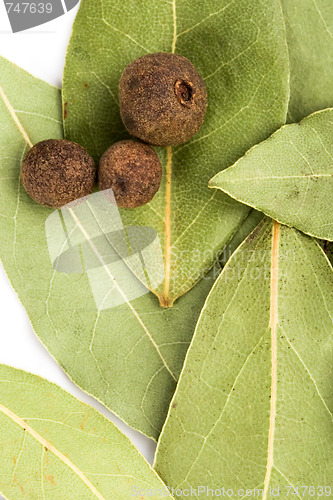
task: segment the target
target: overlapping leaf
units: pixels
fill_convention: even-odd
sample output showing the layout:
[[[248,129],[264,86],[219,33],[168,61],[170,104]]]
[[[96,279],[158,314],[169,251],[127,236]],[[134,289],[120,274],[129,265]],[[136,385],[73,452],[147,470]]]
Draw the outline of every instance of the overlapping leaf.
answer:
[[[254,147],[231,167],[217,174],[210,182],[210,186],[221,189],[236,199],[253,207],[289,226],[295,227],[306,233],[321,239],[333,241],[333,109],[327,109],[313,114],[302,120],[299,124],[287,125],[272,135],[269,139]]]
[[[333,4],[331,0],[281,0],[285,20],[288,49],[290,61],[290,99],[288,113],[288,122],[297,122],[306,116],[318,110],[333,106]]]
[[[286,32],[290,62],[290,98],[288,112],[288,122],[295,122],[300,120],[315,111],[333,106],[333,38],[332,34],[333,30],[332,24],[333,20],[333,3],[329,0],[308,0],[296,1],[282,0],[282,4],[286,28]],[[243,230],[241,226],[236,237],[237,242],[242,236]],[[229,245],[224,251],[224,257],[231,255]],[[249,224],[246,218],[245,227]]]
[[[0,491],[9,500],[17,500],[22,498],[56,500],[91,500],[96,499],[103,500],[126,499],[136,496],[145,499],[151,497],[149,491],[163,490],[164,496],[170,498],[164,485],[127,438],[109,421],[101,414],[91,407],[81,402],[55,385],[34,375],[2,365],[0,365]]]
[[[214,279],[214,272],[204,279],[172,309],[165,310],[159,307],[158,301],[153,294],[147,294],[128,304],[123,304],[112,309],[99,310],[96,306],[87,274],[61,274],[53,269],[49,254],[45,232],[45,222],[52,211],[33,202],[21,186],[19,177],[21,160],[30,145],[43,139],[62,137],[60,91],[40,81],[5,60],[0,60],[0,229],[1,234],[0,255],[5,269],[27,312],[37,334],[46,347],[76,384],[98,399],[132,426],[151,437],[157,438],[164,421],[177,378],[201,308]]]
[[[82,144],[97,158],[114,142],[126,136],[120,117],[118,105],[118,85],[121,73],[130,61],[149,52],[172,51],[188,57],[197,67],[207,85],[209,101],[207,117],[200,133],[185,145],[158,150],[166,174],[160,191],[149,205],[135,210],[123,211],[124,220],[131,225],[149,225],[157,230],[164,247],[165,271],[165,282],[154,290],[163,306],[169,306],[196,283],[199,276],[209,268],[247,215],[248,209],[219,192],[209,192],[207,182],[219,170],[228,166],[242,155],[250,147],[270,134],[285,121],[288,96],[288,60],[282,14],[279,0],[243,0],[239,1],[215,0],[207,3],[199,0],[174,0],[170,2],[135,0],[94,2],[90,0],[83,0],[74,25],[65,68],[63,93],[66,136]]]
[[[239,489],[262,490],[260,495],[266,500],[270,495],[270,488],[280,488],[280,498],[287,498],[287,486],[300,489],[293,494],[300,498],[310,498],[314,491],[301,490],[300,485],[331,487],[333,482],[333,395],[332,391],[333,351],[333,290],[332,269],[325,255],[315,240],[295,230],[266,219],[260,224],[235,253],[216,282],[203,309],[159,443],[156,461],[156,470],[169,485],[182,489],[207,485],[211,488],[231,489],[237,497]]]

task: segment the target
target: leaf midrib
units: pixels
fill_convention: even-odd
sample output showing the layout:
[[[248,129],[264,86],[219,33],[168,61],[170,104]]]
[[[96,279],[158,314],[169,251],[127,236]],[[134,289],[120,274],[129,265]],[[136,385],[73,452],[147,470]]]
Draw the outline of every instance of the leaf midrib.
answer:
[[[274,442],[276,422],[277,404],[277,334],[278,312],[278,269],[280,224],[273,220],[271,257],[270,292],[270,319],[271,341],[271,382],[270,413],[268,439],[267,459],[266,472],[264,482],[263,500],[266,500],[272,471],[274,464]]]
[[[170,301],[170,287],[171,265],[172,250],[171,239],[171,199],[172,165],[172,147],[168,145],[167,150],[166,180],[165,209],[165,267],[164,286],[163,295],[159,297],[161,307],[169,307],[173,305]],[[172,0],[173,28],[173,35],[171,53],[174,54],[176,49],[177,35],[177,23],[176,0]]]
[[[258,181],[269,180],[298,179],[319,178],[324,177],[333,178],[333,174],[332,173],[328,173],[326,174],[314,174],[292,175],[271,176],[253,177],[247,178],[231,179],[227,179],[228,184],[229,183],[235,183],[247,181]],[[212,184],[208,187],[215,188],[221,188],[218,186]]]
[[[33,437],[45,448],[52,452],[56,456],[72,470],[85,484],[99,500],[106,500],[96,488],[79,468],[68,458],[54,446],[48,441],[44,438],[38,433],[21,418],[4,405],[0,403],[0,411]]]
[[[69,208],[69,212],[77,226],[80,230],[93,251],[108,275],[113,284],[120,294],[136,319],[137,320],[152,344],[153,345],[165,368],[173,379],[175,382],[177,379],[168,365],[161,352],[158,345],[154,340],[146,326],[136,310],[128,299],[128,298],[119,285],[110,271],[103,257],[98,250],[94,244],[78,218],[72,208]],[[94,212],[90,207],[92,213]]]
[[[5,92],[2,86],[0,84],[0,96],[2,99],[6,108],[15,124],[18,129],[19,132],[22,136],[27,144],[30,148],[34,146],[28,134],[24,128],[18,117]]]

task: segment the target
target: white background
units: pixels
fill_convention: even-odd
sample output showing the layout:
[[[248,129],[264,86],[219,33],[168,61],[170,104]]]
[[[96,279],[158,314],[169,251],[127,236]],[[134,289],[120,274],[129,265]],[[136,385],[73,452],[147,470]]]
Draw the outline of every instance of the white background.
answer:
[[[0,346],[0,363],[7,364],[39,375],[59,385],[80,399],[92,405],[116,423],[121,430],[126,433],[135,445],[148,460],[152,463],[155,445],[152,441],[131,429],[92,398],[86,395],[72,383],[39,341],[31,327],[26,313],[11,286],[1,266],[0,269],[0,313],[1,323]],[[60,87],[61,83],[65,54],[77,8],[63,16],[42,26],[20,33],[12,34],[3,2],[0,0],[0,54],[30,72],[35,76],[43,79],[52,84]]]

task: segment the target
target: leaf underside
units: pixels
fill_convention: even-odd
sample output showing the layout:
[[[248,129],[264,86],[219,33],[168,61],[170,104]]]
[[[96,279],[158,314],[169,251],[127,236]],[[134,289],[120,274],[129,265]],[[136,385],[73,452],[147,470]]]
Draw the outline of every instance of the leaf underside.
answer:
[[[228,251],[228,257],[242,238],[241,222],[247,215],[248,209],[221,193],[214,195],[206,189],[207,180],[219,170],[232,164],[252,145],[268,136],[284,121],[288,89],[286,85],[287,65],[278,2],[234,2],[212,5],[192,4],[190,9],[183,1],[161,6],[161,2],[125,2],[130,16],[124,16],[124,2],[106,2],[93,6],[91,2],[83,1],[75,26],[66,66],[64,91],[77,96],[77,103],[65,97],[66,132],[98,157],[113,141],[126,137],[117,108],[117,87],[120,74],[129,61],[149,51],[169,50],[175,41],[176,52],[191,58],[206,79],[211,105],[203,130],[189,144],[171,150],[171,199],[168,205],[165,194],[165,178],[160,192],[149,206],[123,215],[125,223],[154,226],[166,246],[164,235],[169,234],[172,251],[169,295],[165,297],[165,286],[155,291],[164,305],[171,305],[174,299],[198,281],[239,227]],[[111,312],[97,312],[86,275],[61,276],[50,267],[44,225],[50,211],[33,203],[19,184],[19,165],[30,144],[44,139],[62,137],[62,122],[59,91],[37,80],[1,58],[0,99],[1,130],[0,151],[0,225],[1,231],[0,254],[5,268],[41,340],[73,380],[86,391],[94,395],[131,425],[155,439],[159,434],[175,382],[131,313],[123,307]],[[312,13],[299,16],[303,3],[283,4],[292,74],[289,119],[298,119],[312,111],[330,105],[332,58],[329,0],[310,2],[305,11]],[[151,294],[138,299],[135,305],[173,374],[177,378],[201,307],[214,279],[213,274],[178,301],[174,310],[162,311]],[[165,231],[165,211],[169,204],[171,215],[171,231]],[[161,148],[158,152],[166,171],[168,152]],[[297,63],[300,48],[311,55]],[[301,37],[291,37],[300,30],[304,31]],[[135,392],[128,389],[135,379]],[[91,331],[95,339],[91,349]],[[212,58],[213,48],[218,57]]]
[[[231,167],[217,174],[210,182],[210,187],[217,187],[236,199],[257,209],[282,223],[300,230],[315,237],[326,240],[333,241],[333,109],[327,109],[315,113],[304,119],[298,124],[288,125],[283,127],[262,143],[254,147]]]
[[[286,486],[309,485],[331,485],[333,480],[333,397],[331,379],[333,360],[333,291],[332,268],[316,241],[295,230],[266,219],[254,231],[234,254],[212,289],[202,312],[159,443],[155,467],[167,485],[182,488],[207,484],[236,490],[261,488],[265,500],[269,495],[269,488],[280,488],[280,496],[287,498]],[[306,491],[305,498],[311,498],[311,492]]]
[[[289,91],[288,86],[289,63],[287,53],[283,20],[279,0],[244,0],[240,1],[216,0],[209,2],[176,0],[170,2],[135,0],[94,2],[83,0],[75,22],[67,56],[64,74],[63,93],[65,116],[64,124],[66,137],[82,144],[98,159],[113,142],[127,137],[120,118],[118,103],[118,84],[122,71],[129,62],[149,52],[175,52],[189,58],[199,70],[207,85],[209,100],[207,116],[201,131],[186,144],[173,148],[158,148],[165,173],[161,188],[151,203],[141,208],[121,211],[124,222],[130,225],[149,225],[157,230],[164,250],[165,270],[165,281],[154,290],[162,306],[171,306],[175,299],[190,289],[213,264],[222,249],[236,231],[248,213],[248,208],[219,192],[211,192],[207,187],[208,180],[222,168],[229,166],[257,142],[266,138],[285,121]],[[171,195],[167,186],[171,184]]]
[[[164,485],[131,443],[116,427],[101,414],[91,407],[81,402],[55,385],[34,375],[0,364],[0,491],[9,500],[28,499],[69,500],[77,499],[84,500],[109,500],[130,498],[137,489],[165,489]],[[141,498],[148,498],[149,494],[141,494]]]

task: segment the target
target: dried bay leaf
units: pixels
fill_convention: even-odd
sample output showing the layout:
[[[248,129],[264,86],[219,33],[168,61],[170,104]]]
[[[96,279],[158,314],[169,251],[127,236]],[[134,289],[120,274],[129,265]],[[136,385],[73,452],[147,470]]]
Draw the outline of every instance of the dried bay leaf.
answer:
[[[286,28],[286,33],[290,63],[290,98],[288,112],[288,122],[295,122],[300,120],[315,111],[333,106],[333,87],[332,83],[333,77],[333,3],[329,0],[305,0],[297,1],[282,0],[282,4]],[[246,231],[249,220],[245,219],[245,231],[241,226],[235,237],[238,242],[242,234],[247,235]],[[223,252],[224,256],[230,256],[231,247],[227,246]]]
[[[333,108],[314,113],[297,124],[288,125],[283,127],[262,143],[254,147],[232,166],[216,175],[210,182],[210,187],[217,187],[236,199],[251,206],[284,224],[295,227],[304,232],[321,239],[333,240]]]
[[[164,422],[167,411],[199,313],[216,276],[213,271],[171,309],[161,309],[157,299],[151,292],[128,304],[123,304],[112,309],[97,310],[87,274],[62,274],[53,269],[49,254],[45,232],[45,221],[53,211],[38,205],[26,194],[20,183],[19,177],[21,160],[31,144],[45,139],[62,137],[61,106],[59,90],[31,76],[5,59],[0,58],[0,257],[11,282],[27,312],[37,335],[52,355],[76,384],[99,400],[129,424],[152,438],[156,439]]]
[[[175,148],[158,148],[165,174],[161,189],[150,204],[135,210],[121,212],[125,224],[151,226],[158,232],[164,250],[165,270],[165,281],[154,290],[162,306],[171,306],[175,299],[189,290],[210,267],[248,214],[248,209],[221,193],[208,191],[207,182],[217,172],[233,163],[250,147],[270,134],[285,122],[289,90],[288,86],[289,66],[281,6],[278,0],[244,0],[240,1],[214,0],[210,2],[175,0],[170,2],[135,0],[94,2],[83,0],[75,22],[65,67],[63,93],[65,116],[64,124],[66,137],[82,144],[97,158],[114,142],[127,136],[120,119],[118,104],[118,84],[122,71],[129,62],[149,52],[172,51],[187,57],[194,63],[203,77],[207,86],[209,99],[208,113],[200,133],[186,144]]]
[[[16,500],[20,498],[66,500],[78,499],[83,500],[129,499],[139,490],[160,490],[166,492],[165,486],[125,435],[120,432],[115,425],[90,406],[81,402],[59,387],[39,377],[4,365],[0,365],[0,491],[9,500]],[[140,497],[146,499],[151,495],[142,493]]]
[[[333,292],[332,268],[321,248],[315,240],[295,230],[265,219],[243,243],[228,262],[208,297],[197,326],[158,446],[155,468],[169,486],[182,488],[201,485],[229,489],[262,489],[265,500],[269,497],[269,487],[280,488],[280,497],[287,498],[287,486],[314,485],[333,486],[333,397],[331,376],[333,368]],[[303,497],[310,498],[312,493],[307,491]]]
[[[290,61],[290,99],[288,113],[288,122],[297,122],[309,114],[322,109],[333,106],[333,4],[331,0],[281,0],[285,20],[288,49]]]

